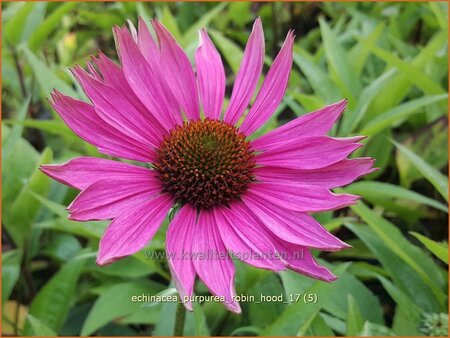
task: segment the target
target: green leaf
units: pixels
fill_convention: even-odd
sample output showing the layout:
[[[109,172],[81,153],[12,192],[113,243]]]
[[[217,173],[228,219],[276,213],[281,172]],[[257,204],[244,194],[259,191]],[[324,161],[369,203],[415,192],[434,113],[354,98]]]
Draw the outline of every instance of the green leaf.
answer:
[[[397,126],[399,122],[403,121],[409,117],[413,114],[424,112],[420,109],[427,106],[438,102],[444,100],[448,98],[447,93],[442,95],[438,95],[426,96],[418,99],[412,100],[397,106],[379,115],[364,126],[365,127],[359,132],[364,135],[370,136],[374,135],[378,133],[382,130],[389,127]]]
[[[242,49],[232,41],[222,34],[221,32],[212,29],[207,32],[210,34],[216,45],[223,55],[235,75],[238,72],[243,54]]]
[[[40,290],[34,299],[29,310],[30,314],[52,330],[58,333],[64,323],[70,307],[76,294],[76,289],[81,272],[85,261],[80,259],[75,259],[70,262],[65,264]],[[22,335],[27,336],[32,335],[33,329],[29,319],[26,323]]]
[[[84,10],[82,9],[77,11],[80,21],[86,24],[94,27],[98,27],[105,30],[110,29],[115,25],[120,25],[124,24],[124,19],[119,15],[112,11],[103,11],[100,13],[95,11]]]
[[[43,254],[47,255],[60,262],[68,261],[78,253],[82,248],[79,241],[75,237],[71,235],[67,234],[55,233],[42,251]]]
[[[53,155],[50,148],[46,148],[43,152],[39,161],[38,165],[28,180],[24,184],[20,192],[11,206],[10,212],[10,216],[8,220],[8,231],[16,243],[19,247],[23,245],[24,241],[30,238],[32,224],[41,206],[40,203],[33,198],[32,193],[36,193],[44,195],[48,193],[50,186],[50,180],[38,169],[41,164],[52,162]]]
[[[388,166],[391,160],[392,149],[395,147],[388,141],[392,136],[392,130],[387,128],[383,130],[379,133],[373,136],[367,140],[367,143],[361,151],[362,151],[363,156],[370,157],[376,159],[376,166],[380,169],[366,176],[367,179],[374,179],[384,173],[384,171]],[[361,156],[361,154],[358,154],[358,149],[355,156]]]
[[[442,144],[448,144],[448,132],[447,119],[442,118],[421,128],[418,133],[412,134],[402,141],[403,145],[422,157],[423,160],[428,163],[433,165],[436,169],[440,170],[446,167],[448,163],[448,147],[443,147]],[[412,183],[424,177],[407,158],[400,152],[396,150],[395,161],[400,178],[400,184],[406,188],[410,188]]]
[[[370,201],[382,200],[392,203],[391,199],[396,199],[407,202],[412,202],[429,206],[447,213],[449,212],[447,206],[437,201],[422,195],[418,193],[393,184],[373,181],[359,181],[345,188],[345,191],[349,193],[359,195]]]
[[[175,320],[175,314],[177,306],[177,303],[173,302],[164,302],[162,306],[159,319],[152,334],[155,336],[168,336],[173,335]]]
[[[445,93],[441,86],[428,76],[421,70],[417,67],[412,64],[406,62],[394,55],[385,50],[384,50],[365,40],[360,40],[362,44],[378,57],[384,61],[389,65],[396,68],[401,73],[413,84],[420,89],[426,94],[431,95],[437,94],[441,94]]]
[[[337,333],[342,336],[344,336],[346,331],[346,325],[345,321],[339,319],[333,316],[321,312],[319,315],[322,317],[325,322],[331,329]]]
[[[323,318],[320,314],[315,315],[310,323],[306,323],[308,328],[304,334],[302,330],[301,329],[298,333],[299,336],[325,336],[329,337],[331,336],[335,336],[335,335],[332,330],[327,324]]]
[[[11,146],[11,153],[6,159],[4,156],[2,163],[2,211],[2,221],[7,231],[15,226],[11,219],[12,217],[11,207],[22,189],[24,184],[32,174],[35,169],[40,154],[24,139],[19,136],[12,148]],[[2,139],[4,143],[4,140],[11,136],[10,129],[2,123]]]
[[[2,253],[2,306],[8,300],[11,293],[13,289],[18,280],[20,274],[20,270],[22,255],[22,251],[18,249],[7,251]]]
[[[369,50],[362,45],[360,41],[349,51],[348,56],[351,64],[358,77],[364,68],[367,60],[370,54]],[[365,39],[374,44],[377,42],[385,26],[383,22],[379,23]]]
[[[402,291],[415,299],[415,300],[424,310],[433,312],[440,311],[443,307],[446,300],[442,291],[437,298],[428,285],[410,265],[406,264],[404,260],[393,250],[391,246],[378,236],[374,230],[366,225],[360,225],[346,222],[345,226],[358,236],[374,254],[390,277]],[[427,255],[424,263],[430,265],[432,270],[438,270],[430,273],[434,276],[437,275],[438,279],[443,283],[441,273]],[[424,253],[418,248],[414,246],[415,250],[408,249],[407,252],[412,251],[413,257],[419,261],[423,261],[423,257]],[[404,250],[404,246],[399,243],[399,250]],[[373,270],[371,274],[373,277],[373,272],[379,273]],[[395,239],[399,236],[394,235]]]
[[[258,327],[252,326],[242,326],[244,327],[240,327],[232,331],[229,335],[230,336],[247,336],[245,335],[259,336],[261,331],[262,330]]]
[[[50,134],[61,136],[70,143],[79,140],[79,139],[65,124],[60,121],[56,120],[40,120],[26,119],[22,121],[10,120],[4,120],[4,123],[14,125],[19,125],[32,128],[35,128]]]
[[[408,74],[399,73],[394,77],[378,92],[377,96],[366,115],[366,120],[370,120],[374,116],[395,106],[404,100],[407,94],[410,92],[412,85]],[[435,59],[438,52],[446,46],[448,38],[447,35],[447,31],[439,31],[432,37],[428,43],[411,62],[411,65],[423,70],[427,63],[431,62]]]
[[[194,41],[197,41],[198,31],[199,30],[208,26],[209,22],[215,19],[218,15],[222,13],[222,12],[228,4],[227,2],[220,3],[209,11],[201,16],[201,18],[197,21],[184,33],[182,41],[182,47],[186,47]]]
[[[86,267],[92,271],[105,275],[121,277],[125,275],[130,278],[137,278],[146,276],[152,273],[154,271],[149,266],[140,260],[133,256],[129,256],[116,262],[113,264],[106,266],[99,266],[94,262],[91,263],[93,264]]]
[[[351,294],[349,294],[347,298],[348,298],[348,307],[347,326],[347,330],[346,335],[349,336],[356,336],[358,332],[362,330],[364,323],[364,321],[357,304],[355,300]]]
[[[420,320],[420,316],[422,311],[410,297],[399,289],[397,286],[387,279],[381,276],[377,275],[377,277],[380,281],[384,288],[389,294],[399,307],[401,307],[407,311],[407,315],[410,320],[410,323],[415,323]]]
[[[32,335],[35,336],[52,336],[50,337],[57,336],[57,335],[53,330],[39,320],[33,316],[29,314],[27,317],[29,324],[30,322],[31,329],[33,333]]]
[[[49,210],[53,212],[55,214],[62,217],[67,218],[68,212],[65,206],[56,202],[50,200],[44,197],[39,194],[32,192],[30,192],[33,197]]]
[[[365,322],[364,325],[363,329],[356,335],[359,336],[395,336],[395,335],[390,329],[385,326],[380,325],[371,323],[369,322]]]
[[[157,283],[149,281],[136,281],[117,284],[104,291],[96,301],[89,313],[82,327],[81,334],[83,336],[91,335],[108,323],[118,318],[132,314],[140,310],[143,303],[131,300],[133,296],[145,296],[154,295],[160,291],[164,287]]]
[[[108,222],[81,222],[71,221],[67,219],[67,214],[65,216],[43,221],[35,224],[34,227],[36,228],[49,229],[69,233],[87,238],[100,239],[102,234],[106,228]]]
[[[255,297],[256,302],[249,302],[245,304],[248,308],[248,314],[251,326],[258,326],[262,328],[274,321],[284,310],[287,306],[282,302],[259,302],[262,296],[270,296],[283,294],[283,288],[278,277],[273,274],[268,274],[257,281],[252,287],[247,290],[246,294]]]
[[[448,8],[445,3],[431,2],[428,3],[436,18],[441,28],[446,31],[448,30],[448,21],[446,13],[448,12]]]
[[[325,300],[330,296],[332,296],[335,288],[335,283],[327,283],[320,281],[315,281],[304,293],[317,294],[318,300],[316,303],[305,303],[301,301],[294,303],[287,307],[279,317],[262,331],[261,335],[265,336],[284,335],[295,335],[301,326],[314,314],[319,312],[325,303]],[[333,269],[333,273],[339,278],[347,268],[349,264],[343,264]]]
[[[415,237],[429,250],[437,257],[442,261],[448,264],[448,243],[439,243],[428,238],[416,232],[410,232],[410,234],[411,234]]]
[[[13,17],[4,24],[3,29],[3,35],[6,41],[11,45],[16,46],[22,41],[25,25],[27,19],[30,14],[34,9],[37,3],[25,3]]]
[[[338,74],[339,78],[344,84],[347,90],[347,94],[349,95],[349,99],[356,97],[360,94],[362,87],[354,70],[351,66],[346,52],[338,41],[338,40],[335,34],[329,27],[327,23],[321,18],[319,18],[320,28],[327,58],[334,71]]]
[[[387,82],[391,80],[396,71],[393,69],[385,72],[377,78],[375,79],[363,90],[358,98],[357,106],[352,110],[348,110],[344,112],[339,132],[340,135],[347,135],[352,132],[357,128],[359,123],[363,120],[369,110],[370,105],[377,96],[382,88],[386,85]]]
[[[420,277],[431,289],[439,301],[443,300],[443,294],[442,287],[444,282],[440,273],[433,261],[417,247],[410,243],[401,233],[395,225],[375,213],[360,201],[355,205],[351,206],[351,209],[363,219],[384,243],[399,257],[417,273]]]
[[[21,42],[26,43],[30,37],[36,30],[40,25],[45,15],[47,6],[47,2],[37,2],[32,11],[28,16],[25,21],[21,23],[23,29],[21,38]]]
[[[60,5],[49,15],[45,19],[37,28],[32,34],[29,40],[29,46],[31,50],[36,51],[46,40],[52,32],[60,27],[61,21],[64,16],[78,5],[74,2],[67,2]]]
[[[169,9],[168,5],[164,4],[161,11],[160,10],[159,18],[161,22],[171,33],[177,41],[181,41],[181,34],[176,21],[175,17],[174,17]]]
[[[331,103],[336,102],[342,98],[342,94],[336,86],[332,81],[326,72],[319,67],[314,61],[309,54],[302,49],[295,47],[294,50],[293,59],[295,63],[301,70],[305,75],[315,94],[319,96],[327,104]]]
[[[19,141],[23,132],[23,127],[20,123],[25,120],[30,105],[31,97],[28,97],[23,104],[19,110],[15,119],[19,124],[13,126],[7,137],[2,142],[2,160],[7,161],[13,152]]]
[[[415,167],[435,188],[442,195],[447,202],[448,200],[448,177],[444,175],[439,171],[423,160],[420,156],[416,154],[412,151],[404,146],[394,141],[392,141],[398,149]]]
[[[194,301],[193,305],[193,309],[195,321],[195,335],[198,336],[209,336],[211,335],[208,326],[205,315],[201,306],[201,305]]]
[[[56,88],[57,89],[66,95],[76,98],[80,97],[75,90],[63,80],[57,76],[53,70],[51,69],[31,51],[27,47],[23,47],[22,50],[26,59],[30,66],[40,86],[42,93],[44,97],[49,97],[51,92]]]

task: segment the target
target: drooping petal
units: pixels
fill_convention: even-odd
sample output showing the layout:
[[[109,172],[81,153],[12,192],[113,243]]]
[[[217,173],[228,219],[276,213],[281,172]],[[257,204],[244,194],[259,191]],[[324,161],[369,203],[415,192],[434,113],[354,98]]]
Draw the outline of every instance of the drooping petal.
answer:
[[[99,158],[89,157],[79,157],[62,164],[56,164],[42,165],[40,168],[44,173],[56,180],[64,184],[80,190],[86,189],[87,187],[100,180],[109,180],[113,181],[117,179],[125,178],[136,179],[144,179],[148,177],[149,173],[149,169],[126,163]]]
[[[198,120],[200,116],[197,87],[194,72],[190,62],[184,51],[178,44],[175,39],[165,27],[158,20],[153,20],[152,24],[156,32],[159,41],[160,49],[160,63],[167,83],[182,110],[186,115],[189,120]]]
[[[113,220],[104,233],[100,241],[97,259],[97,264],[101,265],[105,265],[137,252],[147,245],[150,240],[151,240],[166,216],[173,203],[172,198],[167,194],[163,194],[157,196],[142,203],[136,204],[134,208],[129,209],[117,218]]]
[[[312,136],[279,143],[277,146],[255,156],[256,163],[260,165],[298,169],[315,169],[322,168],[343,160],[350,154],[357,149],[362,146],[359,142],[363,137],[343,138],[333,138],[326,136]]]
[[[164,126],[168,130],[182,123],[181,117],[177,108],[174,103],[167,99],[161,82],[158,74],[154,72],[144,57],[128,31],[124,28],[115,27],[114,31],[117,43],[117,49],[123,69],[126,80],[136,95],[143,103],[147,108]]]
[[[166,237],[166,248],[169,266],[173,278],[181,298],[192,296],[195,278],[195,271],[190,254],[192,254],[192,245],[196,228],[196,210],[188,204],[185,204],[173,219],[169,226]],[[187,308],[192,311],[192,303],[189,301],[184,303]]]
[[[271,148],[286,140],[291,140],[297,138],[309,136],[318,136],[325,135],[330,129],[345,109],[347,102],[346,98],[338,102],[315,111],[301,116],[288,123],[273,130],[253,141],[254,147],[259,150],[266,150]]]
[[[240,306],[235,299],[234,277],[235,273],[235,267],[223,243],[218,228],[222,225],[214,223],[214,216],[211,210],[201,210],[199,215],[192,248],[193,250],[193,261],[196,272],[200,278],[214,295],[224,297],[225,301],[225,306],[230,310],[237,313],[241,312]]]
[[[293,182],[289,184],[280,182],[266,182],[264,183],[255,183],[251,185],[245,194],[251,197],[256,195],[265,200],[265,203],[270,203],[290,210],[302,212],[315,212],[333,210],[354,204],[360,196],[345,194],[334,194],[324,187],[308,185],[304,185]]]
[[[196,52],[196,67],[199,92],[205,116],[215,120],[220,118],[225,91],[225,73],[222,61],[220,55],[214,46],[206,31],[204,29],[199,32],[199,46]]]
[[[264,58],[264,37],[261,20],[258,17],[254,23],[252,32],[248,40],[243,56],[240,67],[235,80],[230,101],[224,116],[224,120],[229,123],[234,125],[239,119],[244,111],[247,107],[253,95],[259,79],[262,70]]]
[[[278,240],[275,245],[276,245],[280,254],[281,259],[285,262],[286,266],[290,269],[312,278],[322,280],[328,282],[336,280],[336,276],[332,272],[326,268],[317,264],[312,255],[309,251],[307,247],[298,246],[294,244],[283,241]]]
[[[256,217],[276,236],[285,241],[295,244],[319,249],[332,251],[341,249],[349,246],[331,234],[325,229],[311,216],[305,213],[297,212],[269,204],[262,198],[255,194],[247,194],[242,200]]]
[[[125,135],[119,130],[109,125],[97,115],[93,107],[87,103],[72,98],[55,91],[52,95],[53,102],[51,102],[52,106],[58,113],[70,129],[71,129],[80,137],[98,148],[101,153],[121,157],[126,159],[144,162],[153,162],[156,158],[154,153],[151,148]]]
[[[246,135],[250,135],[264,124],[274,112],[282,100],[284,96],[287,87],[289,76],[291,71],[293,58],[292,51],[294,40],[293,31],[290,31],[287,36],[280,51],[274,61],[268,72],[259,92],[254,103],[239,129]]]
[[[322,186],[328,188],[334,188],[346,185],[354,181],[360,177],[376,170],[373,166],[374,162],[373,158],[356,158],[354,159],[346,159],[322,168],[306,170],[266,166],[255,168],[254,173],[256,178],[261,181],[268,181],[277,182],[282,181],[288,183],[294,181],[305,184]]]
[[[80,221],[110,219],[117,217],[127,212],[130,208],[147,200],[162,191],[160,180],[148,169],[148,176],[139,178],[129,177],[113,180],[106,179],[95,182],[80,193],[69,206],[70,215],[70,219]]]
[[[277,258],[277,252],[272,243],[272,239],[270,235],[260,223],[248,210],[241,202],[233,202],[228,209],[224,207],[214,209],[214,213],[216,224],[220,225],[218,228],[222,239],[227,249],[233,253],[235,257],[255,267],[267,269],[275,271],[280,271],[285,269],[284,265]]]
[[[72,71],[75,77],[82,87],[85,93],[94,105],[94,108],[100,117],[110,125],[122,131],[127,135],[137,141],[152,147],[157,147],[162,140],[162,136],[161,132],[133,106],[122,94],[111,87],[106,85],[87,74],[81,67],[77,66]]]

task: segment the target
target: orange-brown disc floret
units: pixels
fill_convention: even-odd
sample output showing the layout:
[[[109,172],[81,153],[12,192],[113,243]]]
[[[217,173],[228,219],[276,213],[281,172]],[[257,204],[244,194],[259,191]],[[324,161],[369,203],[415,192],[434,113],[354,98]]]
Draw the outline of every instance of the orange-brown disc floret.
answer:
[[[227,205],[231,201],[239,198],[254,179],[253,170],[255,166],[254,155],[249,142],[243,133],[239,132],[237,128],[223,121],[207,119],[203,120],[187,122],[171,131],[163,140],[158,150],[158,161],[154,165],[162,182],[164,191],[171,193],[180,204],[189,203],[198,208],[206,209],[216,205]]]

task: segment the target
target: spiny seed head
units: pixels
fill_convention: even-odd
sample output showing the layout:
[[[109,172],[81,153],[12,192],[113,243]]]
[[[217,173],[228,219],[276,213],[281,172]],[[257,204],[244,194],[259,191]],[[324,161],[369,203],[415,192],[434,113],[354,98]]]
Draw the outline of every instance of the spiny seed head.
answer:
[[[207,119],[203,120],[187,122],[171,131],[163,140],[158,150],[158,160],[154,166],[159,175],[164,190],[172,194],[179,203],[184,204],[189,203],[198,208],[207,209],[216,205],[226,205],[231,201],[240,197],[254,179],[253,170],[255,166],[254,153],[244,134],[239,132],[237,128],[223,121]]]

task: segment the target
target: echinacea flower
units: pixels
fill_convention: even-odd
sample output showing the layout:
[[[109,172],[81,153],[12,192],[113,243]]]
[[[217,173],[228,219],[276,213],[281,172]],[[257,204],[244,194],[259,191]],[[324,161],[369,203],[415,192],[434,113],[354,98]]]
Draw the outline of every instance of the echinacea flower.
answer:
[[[89,63],[87,72],[77,65],[72,71],[91,103],[83,102],[54,91],[52,105],[69,127],[79,136],[96,147],[102,154],[150,164],[146,167],[100,158],[80,157],[63,164],[42,166],[43,172],[57,181],[82,191],[69,206],[70,219],[80,221],[113,219],[99,242],[97,264],[104,265],[137,252],[148,244],[171,209],[177,210],[166,234],[166,249],[170,269],[180,296],[191,296],[197,274],[214,295],[223,297],[225,306],[236,313],[241,311],[235,296],[234,283],[235,267],[228,251],[251,266],[276,271],[290,269],[307,276],[325,281],[333,281],[336,277],[326,268],[317,264],[310,252],[310,248],[328,251],[339,250],[348,246],[324,229],[309,213],[338,209],[355,203],[359,196],[333,193],[330,189],[347,184],[372,171],[373,160],[369,158],[347,159],[349,155],[360,146],[361,137],[333,138],[326,135],[346,107],[346,99],[300,117],[253,140],[248,138],[269,119],[283,98],[292,65],[293,31],[289,32],[246,115],[261,74],[264,60],[264,39],[261,21],[257,19],[247,43],[228,106],[222,111],[226,80],[222,59],[204,29],[200,31],[200,43],[195,55],[195,72],[187,56],[166,28],[156,20],[151,22],[158,40],[153,39],[144,21],[140,18],[138,30],[115,27],[114,31],[121,67],[101,53]],[[186,307],[192,310],[192,305],[188,300]]]

